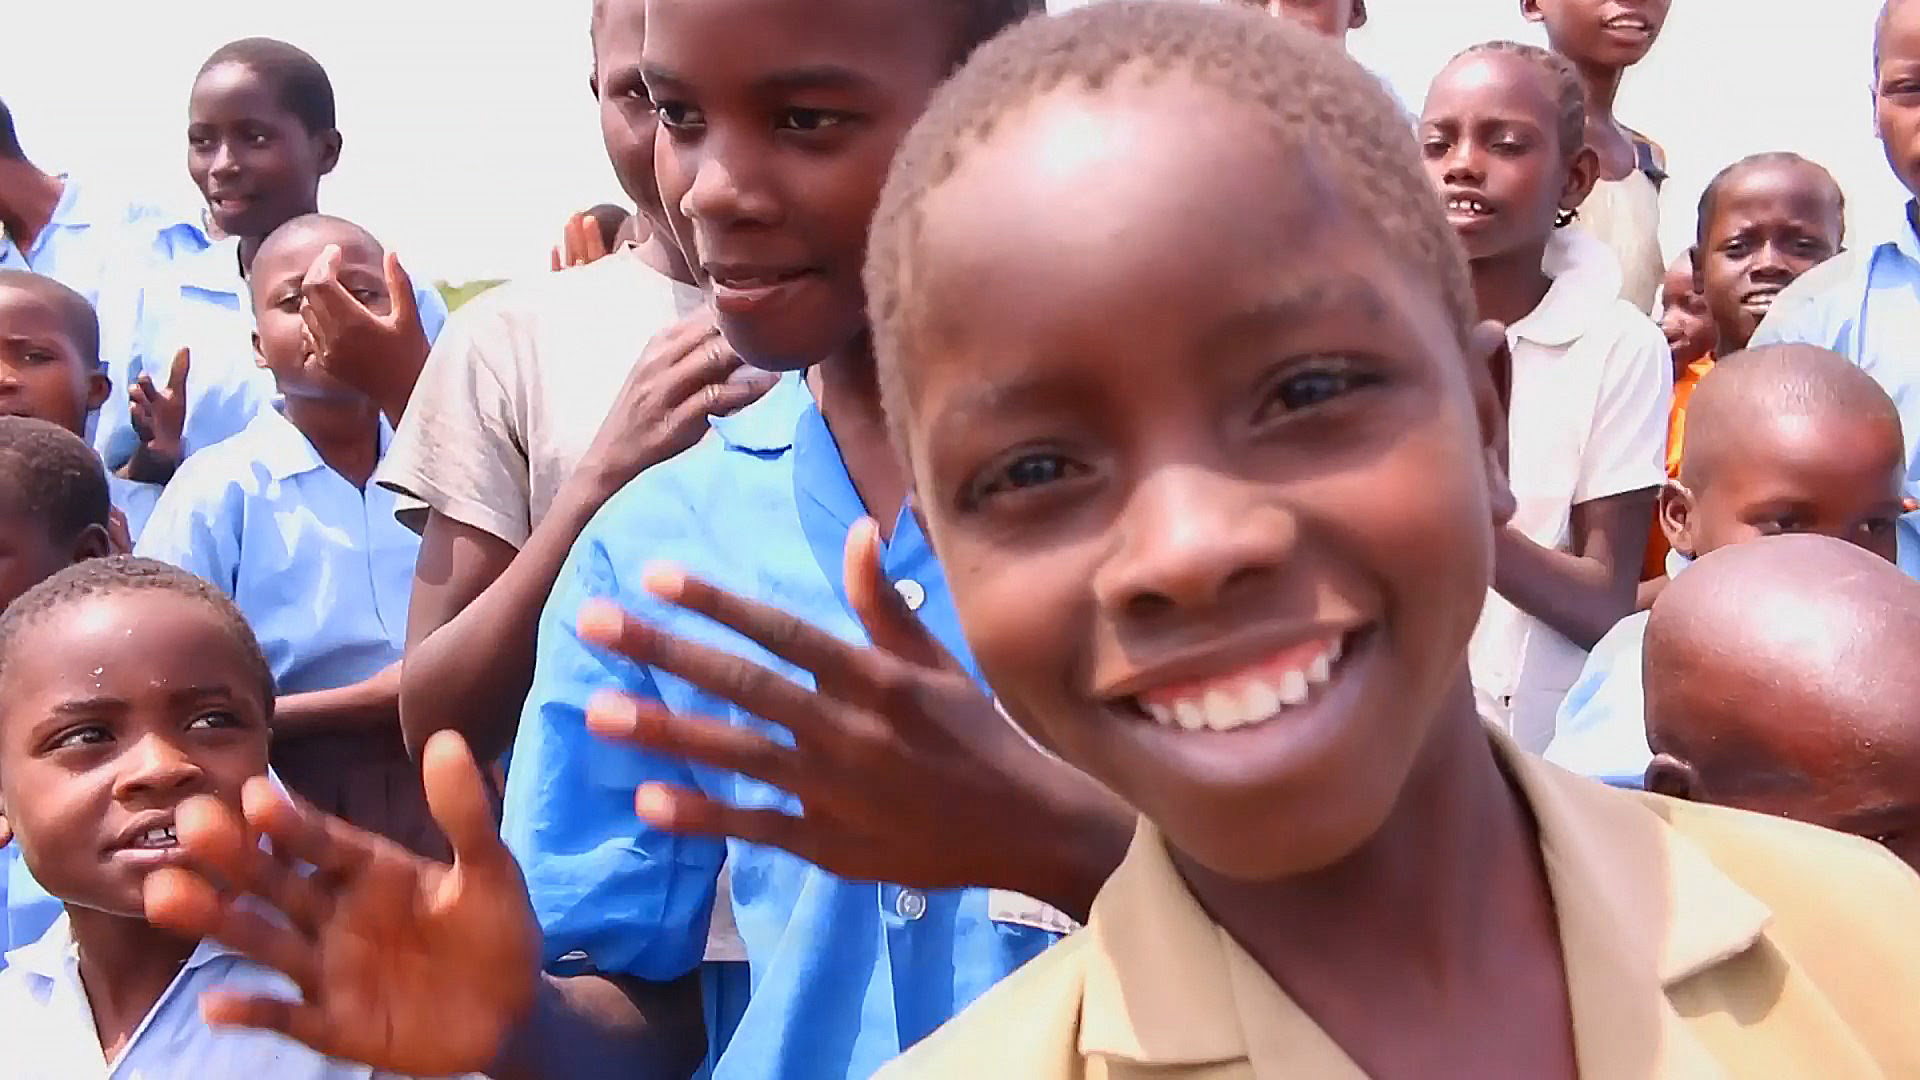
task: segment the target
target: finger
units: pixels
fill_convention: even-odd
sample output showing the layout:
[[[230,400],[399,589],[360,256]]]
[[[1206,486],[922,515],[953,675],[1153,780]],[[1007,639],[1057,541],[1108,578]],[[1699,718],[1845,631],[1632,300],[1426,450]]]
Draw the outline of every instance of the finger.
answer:
[[[298,803],[263,778],[255,778],[243,790],[243,801],[247,823],[270,839],[277,854],[306,862],[325,874],[338,876],[347,874],[371,861],[385,840],[340,821],[316,809]]]
[[[742,368],[742,360],[716,331],[701,341],[694,343],[669,371],[663,390],[668,400],[682,401],[702,397],[706,387],[725,382]]]
[[[583,215],[584,221],[582,250],[584,254],[583,262],[590,263],[605,257],[608,253],[604,236],[597,220],[588,215]]]
[[[286,975],[306,996],[313,996],[321,966],[319,950],[312,940],[296,929],[268,919],[255,911],[235,905],[224,905],[213,927],[204,935],[258,963]]]
[[[568,219],[566,230],[567,262],[570,267],[583,265],[584,238],[586,230],[586,214],[575,214]]]
[[[513,867],[513,858],[502,843],[493,816],[485,780],[465,741],[451,730],[434,733],[423,750],[421,762],[424,786],[430,812],[449,842],[456,866],[467,872],[493,873]]]
[[[250,853],[253,849],[253,840],[242,817],[213,797],[199,796],[184,801],[175,812],[176,839],[196,867],[222,880],[245,888],[253,869]]]
[[[310,278],[301,287],[303,319],[314,332],[317,342],[324,347],[331,346],[340,329],[355,320],[363,320],[369,317],[366,308],[346,290],[336,277],[328,276],[317,280]]]
[[[656,702],[642,701],[614,693],[596,698],[588,707],[585,727],[596,736],[630,742],[653,752],[744,775],[797,795],[791,786],[802,781],[795,751],[749,729],[717,719],[678,715]]]
[[[667,363],[676,363],[701,349],[709,339],[719,337],[711,312],[704,307],[688,314],[658,333],[648,342],[643,351],[642,361],[663,361]]]
[[[557,272],[563,270],[562,252],[560,246],[556,245],[551,250],[550,262],[552,271]]]
[[[318,304],[304,299],[298,308],[303,325],[303,342],[315,358],[325,362],[329,351],[330,337],[329,327],[324,323],[327,317],[323,315]]]
[[[402,265],[397,254],[390,251],[385,254],[383,269],[386,283],[390,296],[391,312],[387,319],[390,325],[401,328],[420,327],[420,317],[412,280]]]
[[[822,862],[820,848],[805,820],[776,809],[737,807],[685,789],[647,783],[635,792],[635,813],[642,821],[657,828],[681,834],[733,837],[786,851],[810,862]]]
[[[324,1011],[316,1006],[260,996],[247,996],[210,990],[201,997],[201,1016],[206,1023],[217,1028],[246,1028],[275,1032],[324,1053],[334,1048],[335,1033]]]
[[[695,686],[799,734],[832,726],[830,707],[821,696],[757,664],[723,650],[690,642],[660,631],[605,604],[592,604],[582,609],[578,628],[584,641],[619,652],[640,664],[658,666],[684,678]],[[834,667],[822,659],[822,667]]]
[[[168,379],[168,394],[177,396],[184,395],[187,387],[191,365],[190,349],[183,347],[176,352],[170,367]],[[143,380],[151,393],[151,384],[143,376]]]
[[[771,373],[754,371],[750,376],[730,378],[718,386],[712,406],[709,410],[711,414],[723,416],[731,415],[758,400],[779,383],[779,376]]]
[[[849,603],[875,646],[911,663],[950,671],[957,666],[905,603],[884,572],[878,525],[870,518],[863,518],[850,529],[844,551],[843,579]]]
[[[659,564],[648,568],[643,576],[643,585],[653,596],[733,629],[783,659],[812,673],[825,685],[870,684],[876,672],[864,649],[845,642],[805,620],[771,606],[745,598],[689,576],[672,565]],[[642,639],[675,640],[629,619]],[[708,649],[703,652],[729,657],[733,655]]]
[[[202,876],[181,868],[169,867],[153,871],[142,882],[143,907],[146,918],[155,925],[188,937],[199,938],[208,936],[219,922],[222,912],[222,902],[216,889]]]

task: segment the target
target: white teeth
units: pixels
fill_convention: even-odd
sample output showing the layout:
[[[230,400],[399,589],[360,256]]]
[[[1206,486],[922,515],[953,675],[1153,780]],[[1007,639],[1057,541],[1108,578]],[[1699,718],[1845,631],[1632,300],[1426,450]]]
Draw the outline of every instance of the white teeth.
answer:
[[[1168,704],[1138,702],[1139,707],[1156,723],[1189,731],[1229,731],[1259,723],[1289,708],[1306,704],[1316,687],[1329,684],[1344,650],[1337,639],[1302,668],[1271,676],[1249,675],[1224,678],[1200,696]]]
[[[171,847],[178,841],[173,827],[168,826],[152,828],[140,836],[139,842],[141,846],[150,847]]]
[[[1175,713],[1178,724],[1184,729],[1189,731],[1204,729],[1207,725],[1206,715],[1201,705],[1191,701],[1182,701],[1175,706]]]
[[[1327,654],[1322,653],[1310,664],[1306,672],[1306,681],[1312,685],[1322,685],[1329,680],[1331,673],[1331,662]]]
[[[1169,726],[1173,725],[1176,721],[1174,710],[1166,706],[1151,704],[1144,704],[1144,708],[1153,719],[1159,724]]]
[[[1271,716],[1283,708],[1279,694],[1266,682],[1260,679],[1251,679],[1245,684],[1243,698],[1244,713],[1251,720],[1260,720]]]
[[[1238,702],[1224,690],[1216,689],[1206,694],[1203,704],[1207,725],[1215,730],[1229,730],[1241,723],[1241,714]]]
[[[1302,704],[1308,699],[1309,689],[1306,677],[1301,671],[1289,671],[1284,677],[1278,692],[1283,704],[1290,707]]]

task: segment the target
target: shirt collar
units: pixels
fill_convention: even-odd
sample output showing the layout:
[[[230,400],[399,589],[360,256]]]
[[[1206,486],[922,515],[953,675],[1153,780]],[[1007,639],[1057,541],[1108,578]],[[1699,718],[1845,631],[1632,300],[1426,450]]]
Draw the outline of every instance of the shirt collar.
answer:
[[[804,372],[790,372],[782,375],[774,387],[758,400],[731,415],[710,417],[709,423],[729,448],[755,453],[772,454],[782,453],[792,448],[798,423],[807,410],[815,408],[811,393],[805,385]]]
[[[246,286],[239,272],[239,239],[231,237],[213,241],[202,250],[180,256],[173,261],[182,285],[208,292],[245,298]]]
[[[1559,920],[1581,1075],[1622,1075],[1650,1049],[1677,1037],[1646,998],[1747,951],[1765,930],[1771,913],[1725,876],[1697,846],[1666,823],[1663,803],[1606,789],[1523,755],[1503,733],[1490,729],[1488,737],[1534,814]],[[1091,937],[1079,1037],[1079,1052],[1159,1066],[1195,1065],[1253,1058],[1286,1074],[1361,1075],[1345,1054],[1202,910],[1179,876],[1156,829],[1143,819],[1126,859],[1096,900],[1086,931]]]
[[[262,409],[249,424],[246,431],[254,435],[254,445],[250,448],[252,461],[265,468],[274,480],[281,481],[328,467],[312,443],[283,413],[277,403],[274,407]],[[379,456],[384,459],[394,432],[383,414],[379,420]]]
[[[1541,269],[1553,282],[1537,308],[1508,328],[1513,336],[1546,347],[1562,347],[1572,344],[1610,314],[1622,288],[1622,276],[1616,256],[1599,240],[1580,226],[1556,230],[1546,249]]]
[[[1920,235],[1916,235],[1915,215],[1920,212],[1920,202],[1909,201],[1903,211],[1899,225],[1894,231],[1891,242],[1898,252],[1911,263],[1920,266]]]
[[[47,981],[58,981],[66,978],[73,965],[77,963],[77,945],[73,939],[69,917],[63,912],[38,940],[10,951],[6,955],[7,967],[15,968],[28,975]],[[183,973],[195,970],[223,957],[241,955],[209,938],[200,941],[184,966]]]

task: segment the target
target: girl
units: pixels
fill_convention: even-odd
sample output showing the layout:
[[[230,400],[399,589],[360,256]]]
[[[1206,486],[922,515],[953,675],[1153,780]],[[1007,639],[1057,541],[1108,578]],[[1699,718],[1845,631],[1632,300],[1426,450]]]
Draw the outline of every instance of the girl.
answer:
[[[1621,272],[1605,247],[1581,230],[1563,229],[1595,183],[1598,155],[1584,144],[1585,112],[1581,83],[1564,60],[1535,47],[1493,42],[1456,56],[1432,84],[1421,125],[1422,156],[1468,256],[1481,317],[1505,323],[1513,361],[1508,454],[1516,514],[1496,535],[1497,570],[1492,593],[1472,645],[1472,668],[1483,698],[1522,746],[1538,752],[1552,736],[1554,713],[1593,643],[1633,608],[1635,583],[1657,491],[1663,481],[1662,454],[1672,378],[1664,337],[1650,319],[1618,296]]]

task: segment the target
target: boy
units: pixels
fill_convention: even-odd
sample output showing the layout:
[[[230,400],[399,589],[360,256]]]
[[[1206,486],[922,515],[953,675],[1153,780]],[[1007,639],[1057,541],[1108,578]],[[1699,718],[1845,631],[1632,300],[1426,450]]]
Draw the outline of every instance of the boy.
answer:
[[[989,44],[944,88],[903,148],[875,220],[867,276],[888,413],[975,652],[1010,715],[1057,754],[1100,775],[1144,814],[1127,861],[1101,891],[1087,930],[1028,966],[899,1064],[895,1075],[976,1077],[1878,1075],[1916,1069],[1908,1004],[1920,983],[1920,949],[1903,930],[1920,911],[1920,881],[1883,851],[1794,824],[1610,791],[1542,767],[1479,722],[1464,655],[1491,576],[1501,423],[1491,369],[1500,329],[1474,320],[1465,267],[1389,97],[1330,44],[1255,14],[1214,5],[1118,3],[1026,24]],[[217,1017],[303,1031],[317,1043],[400,1056],[440,1041],[421,1004],[473,967],[405,986],[397,958],[343,964],[299,933],[274,931],[257,944],[298,968],[328,957],[300,1006],[220,1001]],[[285,905],[326,911],[308,937],[479,924],[504,935],[523,917],[493,848],[466,847],[471,875],[417,864],[287,884]],[[328,864],[379,857],[366,839],[268,799],[249,816]],[[280,879],[248,867],[231,813],[208,807],[220,828],[182,832],[182,843],[251,894]],[[209,885],[172,871],[147,893],[156,913],[217,924],[224,909]],[[752,604],[663,569],[654,590],[742,625]],[[814,666],[881,693],[872,654],[825,650]],[[851,538],[848,577],[863,590],[882,587],[870,523]],[[483,1025],[526,1006],[519,976],[496,974]],[[368,906],[380,880],[436,899],[398,913]],[[826,635],[787,622],[768,635],[791,653],[820,649]],[[476,801],[435,775],[435,805],[465,815]],[[889,718],[918,724],[914,696],[896,684]]]
[[[349,222],[312,214],[283,224],[258,248],[250,278],[256,361],[272,380],[284,404],[262,411],[236,436],[188,461],[163,494],[136,552],[190,570],[222,589],[248,617],[273,668],[281,698],[275,709],[275,765],[294,790],[332,812],[425,851],[439,851],[398,732],[398,688],[405,619],[419,539],[395,518],[393,493],[368,483],[392,434],[377,404],[338,380],[317,362],[301,310],[308,273],[323,256],[341,287],[376,315],[393,309],[383,274],[384,252],[373,237]]]
[[[110,554],[110,506],[106,475],[93,451],[75,434],[47,421],[21,416],[0,416],[0,612],[31,588],[65,567]],[[0,952],[38,939],[59,914],[59,904],[46,894],[19,863],[17,847],[7,844],[0,855]]]
[[[1647,626],[1647,726],[1654,757],[1647,771],[1647,789],[1662,794],[1791,818],[1878,841],[1909,864],[1920,868],[1920,798],[1912,781],[1920,772],[1920,719],[1912,707],[1920,682],[1913,643],[1920,638],[1920,584],[1852,545],[1820,536],[1770,538],[1724,550],[1701,560],[1663,596]]]
[[[1687,404],[1701,377],[1712,368],[1717,332],[1712,314],[1694,281],[1693,251],[1690,247],[1670,264],[1662,284],[1660,325],[1672,355],[1674,378],[1673,401],[1670,414],[1667,443],[1666,471],[1669,482],[1678,477]],[[1635,610],[1648,609],[1664,583],[1666,559],[1670,549],[1657,516],[1653,520]]]
[[[1622,296],[1644,312],[1651,309],[1663,266],[1658,237],[1658,195],[1666,176],[1665,152],[1647,137],[1617,121],[1613,110],[1627,70],[1645,58],[1659,37],[1670,7],[1670,0],[1621,5],[1610,0],[1521,0],[1522,16],[1544,26],[1551,48],[1572,62],[1586,89],[1588,142],[1599,154],[1600,181],[1578,211],[1581,223],[1617,255],[1622,269]]]
[[[1668,561],[1670,572],[1711,551],[1773,533],[1814,532],[1850,541],[1891,562],[1897,557],[1896,523],[1902,512],[1900,483],[1905,461],[1899,414],[1878,384],[1832,352],[1808,346],[1770,346],[1726,357],[1703,380],[1692,400],[1688,446],[1679,477],[1661,492],[1660,519],[1676,557]],[[1546,759],[1571,770],[1620,786],[1639,786],[1647,763],[1641,677],[1645,611],[1625,618],[1597,645],[1561,709]]]
[[[1853,249],[1806,274],[1776,297],[1752,338],[1754,344],[1805,343],[1832,349],[1867,371],[1883,386],[1899,408],[1907,441],[1907,496],[1920,498],[1920,360],[1911,343],[1920,331],[1920,234],[1916,234],[1914,206],[1911,202],[1894,236]],[[1873,100],[1877,129],[1893,171],[1910,193],[1920,191],[1920,5],[1908,0],[1886,0],[1876,23],[1873,58]]]
[[[93,309],[82,295],[54,279],[26,271],[0,270],[0,414],[38,417],[84,438],[89,419],[109,397],[113,389],[100,360],[99,326]],[[159,494],[157,487],[110,475],[109,486],[115,508],[124,523],[124,544],[138,538]]]
[[[0,616],[0,801],[25,863],[63,904],[66,912],[37,942],[15,949],[0,980],[0,1036],[8,1050],[7,1076],[21,1080],[61,1080],[89,1076],[269,1076],[279,1080],[345,1080],[372,1076],[371,1070],[324,1059],[279,1036],[213,1030],[199,1016],[198,998],[205,991],[294,994],[295,984],[212,942],[180,937],[147,923],[142,913],[142,882],[154,868],[180,864],[176,813],[194,796],[207,795],[237,810],[242,782],[265,772],[273,696],[272,676],[240,613],[212,587],[184,572],[150,561],[120,556],[69,567],[29,591]]]

